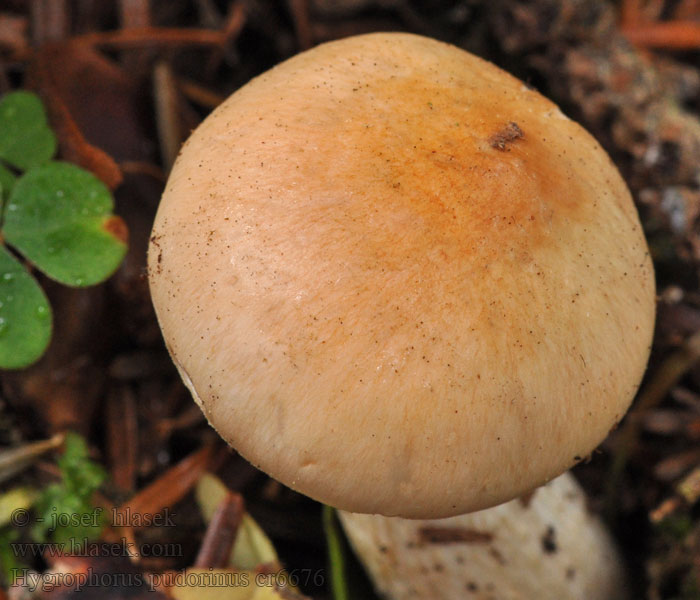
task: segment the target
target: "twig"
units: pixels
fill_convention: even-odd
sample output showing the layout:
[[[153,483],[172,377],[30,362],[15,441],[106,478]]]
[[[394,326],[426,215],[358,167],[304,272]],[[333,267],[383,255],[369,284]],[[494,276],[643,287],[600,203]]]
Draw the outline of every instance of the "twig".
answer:
[[[197,11],[199,23],[207,27],[215,28],[219,28],[223,20],[221,13],[213,0],[195,0],[197,7]]]
[[[51,439],[28,443],[18,447],[4,450],[0,453],[0,481],[3,481],[15,475],[30,465],[43,454],[60,446],[63,442],[64,438],[64,434],[56,434]]]
[[[313,42],[311,21],[309,14],[308,0],[289,0],[289,4],[293,19],[298,42],[301,49],[305,50],[310,48]]]
[[[640,0],[624,0],[621,5],[621,23],[623,27],[629,26],[633,26],[643,21],[642,11],[640,4]]]
[[[182,125],[178,88],[176,84],[175,78],[169,63],[161,61],[154,67],[153,87],[155,102],[157,129],[162,160],[166,171],[170,170],[177,156],[184,139],[184,129]]]
[[[149,0],[120,0],[119,4],[121,25],[124,29],[145,28],[150,26],[151,20]]]
[[[677,480],[681,476],[696,465],[700,463],[700,448],[693,448],[670,456],[660,461],[654,466],[653,471],[654,475],[658,480],[668,482]]]
[[[115,513],[115,508],[111,501],[103,494],[99,490],[92,496],[96,506],[99,506],[109,518],[107,522],[106,526],[101,535],[101,539],[108,542],[115,543],[120,543],[125,541],[124,549],[130,560],[134,563],[138,563],[141,558],[137,549],[137,542],[135,532],[130,523],[126,523],[118,525],[111,521]]]
[[[238,1],[231,3],[229,11],[227,15],[223,29],[223,35],[227,43],[229,43],[237,38],[246,22],[245,3]]]
[[[698,466],[679,483],[676,487],[677,495],[665,500],[655,509],[649,515],[650,520],[654,523],[658,523],[663,520],[678,509],[683,505],[691,506],[697,502],[700,498],[700,466]]]
[[[32,0],[30,7],[31,13],[32,36],[34,44],[40,45],[46,42],[62,40],[68,35],[69,29],[67,0]]]
[[[205,418],[199,407],[195,404],[191,404],[178,415],[172,418],[162,418],[156,425],[156,429],[162,438],[167,439],[176,431],[193,427],[201,423],[205,422]]]
[[[112,477],[115,484],[123,490],[131,491],[135,488],[137,468],[138,427],[134,394],[128,386],[121,386],[107,397],[108,450],[112,467]]]
[[[119,0],[120,20],[123,30],[149,28],[151,25],[150,0]],[[133,50],[129,52],[126,52],[120,57],[123,63],[129,71],[140,71],[140,62],[147,57],[142,50]]]
[[[218,506],[208,526],[194,564],[195,568],[219,568],[229,566],[229,559],[244,513],[244,503],[241,495],[230,491],[225,498]]]
[[[68,47],[60,44],[46,46],[35,53],[34,60],[31,66],[31,75],[35,85],[46,105],[50,121],[57,135],[62,156],[66,159],[79,165],[91,171],[105,183],[110,189],[115,189],[122,181],[123,177],[116,162],[107,153],[88,142],[83,135],[73,117],[68,107],[61,97],[54,80],[56,74],[54,56]]]
[[[0,50],[7,51],[11,57],[18,59],[26,55],[29,51],[29,46],[27,36],[28,21],[26,17],[21,17],[0,13]]]
[[[76,43],[114,49],[174,46],[220,46],[225,43],[226,38],[223,32],[206,29],[189,28],[185,29],[172,28],[148,27],[104,32],[95,32],[73,37],[71,41]]]
[[[665,500],[655,509],[649,513],[649,518],[652,523],[658,523],[662,521],[667,517],[678,509],[681,505],[680,497],[674,496]]]
[[[224,101],[225,97],[189,79],[182,78],[178,78],[177,81],[178,86],[182,92],[189,100],[206,108],[212,109],[216,107]]]
[[[163,184],[167,181],[167,177],[163,170],[158,165],[143,161],[123,161],[119,163],[119,167],[124,174],[137,175],[146,175],[155,179]]]
[[[663,22],[644,24],[638,24],[622,27],[621,31],[630,42],[638,46],[649,48],[663,48],[680,50],[700,48],[700,23],[688,21],[667,21]]]
[[[123,520],[128,523],[134,515],[142,516],[159,514],[166,508],[174,505],[182,499],[190,490],[204,471],[208,469],[213,453],[213,446],[207,446],[190,455],[174,466],[169,469],[158,479],[139,492],[116,510],[116,515],[121,515]]]
[[[222,30],[224,41],[219,47],[213,50],[205,68],[205,73],[210,76],[216,72],[225,56],[225,48],[230,47],[232,43],[240,34],[246,22],[247,18],[244,3],[240,1],[235,1],[230,6]]]

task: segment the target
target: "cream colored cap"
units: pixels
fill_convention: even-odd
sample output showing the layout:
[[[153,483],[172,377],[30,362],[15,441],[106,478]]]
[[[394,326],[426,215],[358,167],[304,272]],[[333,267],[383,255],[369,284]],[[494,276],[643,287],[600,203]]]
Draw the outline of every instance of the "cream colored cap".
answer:
[[[622,178],[595,140],[549,101],[497,67],[450,45],[414,35],[381,32],[327,43],[290,59],[250,82],[218,107],[189,138],[172,171],[156,219],[149,254],[150,289],[167,346],[184,379],[212,425],[248,460],[285,484],[316,499],[350,511],[428,518],[454,515],[498,504],[548,481],[591,452],[625,413],[643,374],[652,336],[655,294],[652,265],[635,208]]]

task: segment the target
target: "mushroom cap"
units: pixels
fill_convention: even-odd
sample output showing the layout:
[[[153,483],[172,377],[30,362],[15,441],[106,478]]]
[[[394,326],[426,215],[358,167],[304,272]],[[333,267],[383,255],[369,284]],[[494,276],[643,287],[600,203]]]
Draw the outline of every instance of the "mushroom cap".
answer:
[[[548,100],[493,65],[451,45],[414,35],[382,32],[328,43],[293,57],[248,83],[225,101],[191,134],[172,170],[156,218],[149,254],[149,275],[153,301],[168,348],[187,386],[215,429],[248,460],[283,483],[318,500],[351,511],[419,518],[446,517],[498,504],[545,483],[591,452],[625,413],[643,375],[652,337],[655,302],[653,269],[636,210],[624,181],[596,141]]]

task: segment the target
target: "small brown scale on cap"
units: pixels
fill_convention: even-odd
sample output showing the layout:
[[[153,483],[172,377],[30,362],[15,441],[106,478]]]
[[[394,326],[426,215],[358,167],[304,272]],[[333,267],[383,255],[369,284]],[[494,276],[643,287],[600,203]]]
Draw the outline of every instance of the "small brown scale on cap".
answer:
[[[519,126],[514,122],[510,122],[502,129],[490,137],[489,140],[490,145],[495,149],[504,151],[509,149],[509,144],[525,136]]]
[[[371,34],[328,43],[294,57],[249,83],[224,102],[192,135],[174,166],[157,217],[149,260],[152,295],[164,336],[186,383],[216,429],[249,460],[283,482],[315,498],[349,510],[417,517],[440,517],[485,507],[525,493],[571,466],[571,457],[588,455],[630,403],[645,367],[654,316],[653,272],[634,205],[618,173],[595,141],[547,100],[492,65],[445,43],[407,34]]]

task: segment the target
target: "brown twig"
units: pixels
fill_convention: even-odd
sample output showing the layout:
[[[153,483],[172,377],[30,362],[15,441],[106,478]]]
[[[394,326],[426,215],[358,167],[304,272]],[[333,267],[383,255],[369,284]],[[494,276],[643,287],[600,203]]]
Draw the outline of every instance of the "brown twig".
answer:
[[[684,505],[691,506],[697,502],[700,498],[700,466],[698,466],[685,477],[676,487],[676,495],[665,500],[655,509],[649,515],[650,520],[654,523],[658,523],[664,519]]]
[[[225,56],[225,48],[230,46],[239,35],[245,25],[247,19],[244,2],[236,1],[230,5],[222,30],[224,41],[219,47],[213,50],[205,68],[205,72],[210,76],[218,69]]]
[[[624,27],[636,25],[644,20],[640,4],[640,0],[624,0],[621,5],[620,11],[621,15],[621,25]]]
[[[115,484],[123,490],[130,491],[134,489],[136,481],[138,454],[138,431],[137,414],[134,394],[128,386],[121,386],[107,396],[107,426],[108,450],[112,467],[112,478]]]
[[[119,0],[120,21],[123,30],[140,29],[151,27],[151,21],[150,0]],[[140,62],[147,58],[146,53],[139,49],[126,52],[120,57],[123,63],[129,70],[137,72],[141,70]]]
[[[682,21],[668,21],[653,23],[640,23],[622,27],[621,31],[630,42],[638,46],[649,48],[662,48],[680,50],[700,48],[700,22]]]
[[[135,175],[146,175],[164,184],[168,178],[162,169],[162,168],[155,164],[149,162],[139,161],[123,161],[119,163],[119,167],[124,174]]]
[[[661,481],[669,482],[674,481],[698,464],[700,464],[700,448],[695,448],[674,454],[658,462],[653,469],[654,476]]]
[[[57,55],[61,55],[62,51],[71,46],[58,45],[46,45],[34,54],[34,60],[31,66],[31,78],[35,86],[45,102],[51,123],[58,137],[62,157],[91,171],[111,189],[115,189],[122,181],[123,177],[116,162],[107,153],[88,142],[83,135],[73,117],[68,107],[61,97],[54,80],[57,75],[55,68],[57,63],[53,61]]]
[[[665,500],[656,508],[649,513],[649,518],[652,523],[658,523],[662,521],[680,507],[682,503],[680,497],[674,496]]]
[[[151,22],[150,5],[149,0],[120,0],[119,4],[121,25],[125,29],[132,29],[145,28],[150,26]]]
[[[63,443],[64,438],[64,434],[56,434],[51,439],[28,443],[15,448],[6,449],[0,452],[0,482],[12,477],[30,465],[45,453],[58,447]]]
[[[176,431],[193,427],[201,423],[205,422],[205,418],[200,408],[195,404],[191,404],[178,415],[172,418],[163,418],[156,424],[156,428],[159,434],[163,439],[167,439]]]
[[[313,36],[308,4],[308,0],[289,0],[289,5],[293,19],[299,47],[304,50],[309,49],[313,43]]]
[[[207,470],[212,460],[214,447],[209,445],[190,455],[168,470],[155,481],[139,492],[128,501],[115,510],[125,522],[131,522],[138,526],[131,518],[135,515],[142,516],[160,514],[163,510],[176,504],[190,491],[203,472]]]
[[[113,518],[115,514],[115,508],[111,501],[101,492],[97,491],[92,498],[96,506],[102,508],[107,517],[107,524],[101,535],[101,539],[108,542],[115,543],[119,543],[126,542],[124,549],[130,560],[135,563],[139,561],[139,554],[137,550],[137,542],[135,532],[129,523],[118,525],[113,522]]]
[[[39,45],[48,42],[61,40],[67,37],[69,30],[68,11],[67,0],[32,0],[30,5],[32,37],[34,44]]]
[[[177,83],[179,88],[188,100],[206,108],[212,109],[216,107],[224,101],[225,97],[207,88],[192,80],[183,78],[178,78]]]
[[[213,0],[194,0],[197,7],[197,16],[198,14],[200,24],[206,27],[215,28],[220,28],[223,20],[221,13]]]
[[[199,46],[222,46],[226,40],[225,33],[208,29],[147,27],[105,32],[94,32],[74,37],[71,41],[76,43],[113,49],[160,47]]]
[[[23,17],[0,13],[0,50],[8,52],[11,57],[15,59],[20,59],[29,53],[29,45],[27,35],[28,21],[26,17]]]
[[[180,99],[174,75],[168,62],[162,61],[155,65],[153,77],[153,89],[155,101],[157,131],[160,144],[161,156],[166,171],[170,170],[177,156],[185,136],[185,132],[182,123],[181,114]]]
[[[225,498],[218,506],[207,529],[194,564],[195,568],[219,568],[229,566],[229,558],[236,539],[244,512],[244,503],[241,495],[230,491]]]
[[[237,38],[245,24],[246,20],[245,5],[242,1],[237,1],[232,3],[226,18],[223,29],[223,34],[227,43],[229,43]]]

